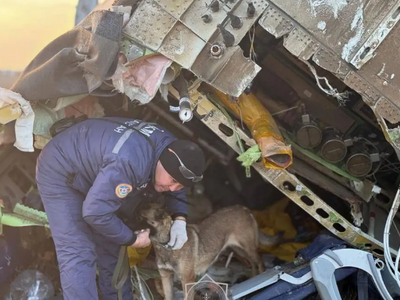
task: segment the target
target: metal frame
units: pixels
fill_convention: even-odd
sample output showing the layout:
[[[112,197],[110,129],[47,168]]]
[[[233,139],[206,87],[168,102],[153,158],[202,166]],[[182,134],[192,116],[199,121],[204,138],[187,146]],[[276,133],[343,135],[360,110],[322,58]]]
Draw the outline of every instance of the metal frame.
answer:
[[[36,210],[18,203],[14,208],[13,213],[3,212],[4,205],[0,199],[0,236],[3,233],[2,226],[20,227],[41,226],[49,229],[49,225],[46,213],[41,211]]]
[[[263,178],[274,186],[290,199],[298,205],[332,233],[356,247],[370,252],[377,257],[383,257],[383,244],[374,238],[363,232],[358,228],[354,226],[328,205],[294,175],[285,170],[266,169],[260,161],[259,163],[253,163],[253,167]],[[235,136],[226,136],[219,128],[221,123],[239,133],[241,139],[250,145],[254,145],[255,141],[250,138],[239,128],[232,128],[226,116],[209,100],[193,86],[190,90],[193,108],[196,116],[220,138],[237,153],[241,153]],[[396,251],[391,249],[392,255],[397,255]]]

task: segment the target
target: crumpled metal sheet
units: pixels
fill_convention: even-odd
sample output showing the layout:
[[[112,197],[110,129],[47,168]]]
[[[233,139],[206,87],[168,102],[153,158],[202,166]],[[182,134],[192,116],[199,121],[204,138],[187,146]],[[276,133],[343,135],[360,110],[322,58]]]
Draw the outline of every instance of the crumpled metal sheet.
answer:
[[[274,6],[270,5],[266,10],[259,20],[260,26],[264,28],[268,32],[277,38],[279,38],[288,33],[292,30],[294,25],[292,21],[287,18],[278,10]]]
[[[196,34],[205,41],[208,41],[217,30],[217,25],[222,23],[226,18],[226,10],[222,9],[217,12],[212,12],[208,5],[212,1],[201,1],[197,0],[193,2],[193,3],[183,15],[181,21]],[[210,23],[206,23],[201,20],[201,16],[205,15],[208,14],[212,16],[212,20]]]
[[[216,58],[211,55],[210,50],[214,45],[222,45],[222,41],[217,39],[213,42],[206,45],[203,50],[197,58],[191,70],[202,80],[212,85],[222,92],[235,97],[239,97],[243,92],[246,87],[250,84],[262,68],[249,59],[244,57],[242,49],[238,46],[226,48],[222,48],[223,54],[220,58]]]
[[[182,66],[183,68],[190,69],[192,66],[195,60],[205,45],[206,43],[201,39],[194,33],[184,25],[182,23],[178,22],[166,37],[158,52],[171,59]]]
[[[284,40],[283,46],[294,55],[306,61],[310,59],[311,56],[315,53],[318,48],[318,44],[303,30],[299,28],[294,28]]]
[[[377,117],[381,116],[393,124],[400,122],[400,102],[399,98],[400,82],[399,66],[397,56],[400,45],[400,31],[399,26],[395,26],[400,18],[400,0],[377,1],[369,0],[352,1],[338,0],[327,0],[323,1],[305,0],[296,1],[284,0],[268,0],[269,6],[259,21],[262,27],[277,38],[284,37],[284,47],[295,56],[302,60],[312,59],[319,66],[331,72],[362,96],[364,101],[377,113]],[[370,51],[364,51],[369,47]]]
[[[163,0],[153,0],[156,2],[166,11],[175,18],[179,19],[191,5],[194,1],[196,2],[200,2],[202,1],[194,0],[172,0],[167,1]]]
[[[216,41],[212,43],[208,43],[202,50],[192,67],[192,71],[201,79],[208,82],[214,81],[214,80],[219,74],[224,66],[228,64],[231,58],[238,48],[237,46],[224,49],[224,54],[220,58],[216,58],[211,55],[211,50],[210,50],[213,45],[218,45],[218,47],[223,47],[221,41]],[[237,74],[236,72],[233,74]]]
[[[144,0],[135,11],[131,18],[124,29],[124,34],[154,51],[157,51],[161,45],[164,39],[173,27],[177,21],[177,20],[156,3],[151,0]]]
[[[177,1],[143,0],[135,11],[124,29],[125,36],[135,42],[140,44],[173,60],[184,68],[189,70],[206,82],[223,92],[232,96],[239,97],[247,86],[251,83],[261,68],[253,61],[243,57],[243,53],[239,47],[227,48],[223,45],[223,39],[216,25],[221,24],[235,36],[234,46],[238,44],[268,6],[267,0],[252,0],[256,10],[254,17],[247,17],[248,2],[243,0],[231,1],[219,1],[220,7],[219,12],[213,12],[209,6],[212,1],[188,0]],[[243,25],[239,30],[231,27],[228,11],[241,18]],[[211,54],[211,47],[218,42],[221,46],[222,54],[215,60]],[[202,16],[206,13],[212,15],[212,20],[209,24],[203,21]]]
[[[380,1],[362,0],[358,1],[336,0],[314,1],[316,0],[300,0],[296,1],[288,0],[269,0],[277,7],[295,20],[307,31],[328,48],[340,54],[341,58],[358,68],[362,66],[366,61],[372,57],[373,49],[362,60],[360,57],[364,50],[377,40],[383,40],[400,18],[400,15],[393,18],[393,14],[399,6],[399,0],[394,0]],[[389,24],[390,21],[391,27],[387,26],[379,28],[382,24]],[[376,36],[371,40],[369,37]],[[378,41],[375,48],[379,45]]]
[[[375,106],[375,112],[382,116],[385,116],[385,120],[386,118],[390,123],[395,124],[399,122],[400,122],[400,110],[392,103],[387,99],[383,97],[379,99]]]
[[[387,13],[381,21],[379,25],[369,36],[366,42],[362,45],[358,51],[354,56],[350,62],[353,65],[358,69],[359,69],[375,55],[375,51],[391,31],[400,19],[400,1],[386,1],[387,5],[382,13],[382,14]],[[393,5],[392,7],[389,5]]]
[[[210,82],[213,86],[218,87],[219,90],[225,93],[233,96],[238,97],[242,94],[246,87],[250,84],[261,69],[258,65],[254,63],[250,60],[245,58],[241,49],[237,48],[233,55],[230,59],[230,63],[226,64],[219,74],[216,79]]]
[[[232,27],[229,17],[224,25],[227,30],[233,34],[235,38],[235,42],[234,45],[238,45],[239,43],[248,32],[252,26],[256,21],[262,14],[268,6],[268,2],[265,0],[251,0],[255,8],[255,15],[252,17],[247,17],[247,13],[248,1],[242,1],[234,2],[235,5],[230,12],[234,15],[239,17],[242,21],[242,27],[238,29]]]

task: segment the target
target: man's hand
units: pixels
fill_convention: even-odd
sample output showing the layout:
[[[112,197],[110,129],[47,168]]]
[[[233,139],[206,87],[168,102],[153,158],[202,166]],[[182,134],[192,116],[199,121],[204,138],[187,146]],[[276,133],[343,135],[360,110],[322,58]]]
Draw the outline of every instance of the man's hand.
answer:
[[[145,248],[150,245],[151,241],[150,242],[149,235],[150,231],[149,229],[145,229],[147,230],[135,231],[135,233],[137,236],[137,238],[134,244],[133,244],[129,247],[136,248]]]
[[[183,217],[181,218],[179,217],[175,219],[171,228],[170,235],[170,240],[168,244],[169,247],[173,250],[181,249],[188,239],[186,229],[186,222],[184,218]]]

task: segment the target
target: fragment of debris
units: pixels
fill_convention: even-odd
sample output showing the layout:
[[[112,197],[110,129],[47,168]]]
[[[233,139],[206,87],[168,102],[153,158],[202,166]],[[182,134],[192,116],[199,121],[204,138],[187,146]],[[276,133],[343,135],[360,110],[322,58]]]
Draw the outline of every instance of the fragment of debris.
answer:
[[[400,235],[391,231],[391,224],[400,227],[397,211],[400,199],[399,127],[400,114],[394,102],[384,97],[347,62],[360,66],[355,49],[348,51],[345,62],[340,59],[341,49],[325,50],[327,46],[289,16],[293,7],[308,5],[304,12],[324,37],[337,22],[366,21],[368,12],[350,8],[350,4],[325,1],[282,2],[285,12],[271,1],[189,1],[181,4],[150,0],[105,2],[86,16],[73,28],[49,43],[9,85],[0,88],[0,299],[14,300],[81,299],[127,300],[140,299],[338,299],[339,293],[348,299],[356,297],[393,299],[400,296],[397,249]],[[379,68],[374,78],[388,77],[389,64]],[[355,81],[367,91],[367,96],[354,85]],[[324,19],[328,11],[332,16],[331,22]],[[343,36],[339,44],[349,45]],[[397,76],[391,78],[394,87]]]

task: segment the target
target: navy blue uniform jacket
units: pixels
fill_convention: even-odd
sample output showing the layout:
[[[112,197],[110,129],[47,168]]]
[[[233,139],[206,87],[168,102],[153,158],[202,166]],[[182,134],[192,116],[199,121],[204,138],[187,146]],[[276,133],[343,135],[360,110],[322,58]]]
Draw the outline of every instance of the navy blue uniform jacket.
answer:
[[[118,209],[128,194],[132,197],[148,184],[153,184],[154,175],[156,164],[163,149],[176,138],[170,132],[158,125],[137,120],[118,118],[109,118],[117,122],[130,125],[140,130],[141,134],[125,126],[104,120],[90,119],[77,124],[56,135],[43,150],[38,163],[38,180],[44,181],[48,184],[55,180],[65,180],[65,184],[84,195],[82,210],[83,217],[90,226],[115,243],[122,245],[128,245],[134,242],[136,238],[135,234],[114,214]],[[187,204],[171,198],[170,209],[177,215],[187,215]],[[186,202],[186,192],[184,188],[172,194]],[[154,148],[145,137],[146,136],[153,142]],[[58,192],[55,187],[54,192]]]

